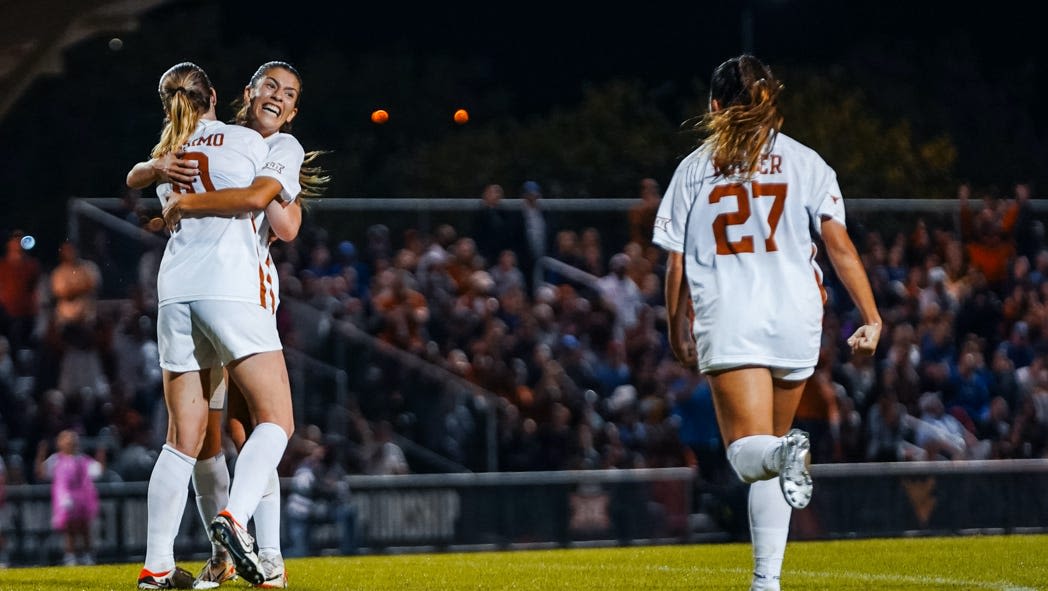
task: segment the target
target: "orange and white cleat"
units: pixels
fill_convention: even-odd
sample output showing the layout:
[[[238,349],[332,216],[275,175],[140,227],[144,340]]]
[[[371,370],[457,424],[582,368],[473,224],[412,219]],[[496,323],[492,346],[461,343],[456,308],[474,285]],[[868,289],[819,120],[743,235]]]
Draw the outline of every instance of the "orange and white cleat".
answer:
[[[138,588],[155,590],[160,589],[193,589],[194,577],[189,571],[176,566],[176,567],[168,571],[156,573],[143,568],[140,572],[138,580]]]

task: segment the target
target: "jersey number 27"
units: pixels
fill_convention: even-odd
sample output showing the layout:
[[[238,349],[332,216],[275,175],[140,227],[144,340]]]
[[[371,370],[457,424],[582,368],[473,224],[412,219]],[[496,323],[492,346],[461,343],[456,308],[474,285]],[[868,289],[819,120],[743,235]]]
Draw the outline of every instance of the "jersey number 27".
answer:
[[[743,235],[737,240],[729,241],[727,230],[729,226],[745,224],[752,214],[750,200],[765,197],[772,197],[773,201],[767,217],[769,231],[764,240],[765,252],[773,252],[778,250],[775,238],[775,234],[783,213],[787,189],[787,185],[783,183],[768,183],[764,184],[753,182],[747,185],[736,183],[716,185],[709,195],[709,204],[716,204],[726,197],[734,197],[737,204],[737,210],[720,214],[714,218],[712,227],[718,255],[728,255],[755,252],[753,235]]]

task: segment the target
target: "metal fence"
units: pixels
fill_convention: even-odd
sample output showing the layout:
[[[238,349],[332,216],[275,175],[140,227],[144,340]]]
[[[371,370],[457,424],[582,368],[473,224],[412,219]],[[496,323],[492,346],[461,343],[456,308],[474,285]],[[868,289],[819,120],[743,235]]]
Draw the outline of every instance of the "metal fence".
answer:
[[[315,555],[431,551],[466,551],[647,544],[745,541],[745,484],[731,493],[741,514],[741,528],[733,530],[730,523],[700,525],[693,510],[694,474],[688,467],[655,469],[347,477],[349,501],[318,504],[310,522],[310,547]],[[808,509],[793,512],[792,539],[832,539],[926,535],[1018,534],[1048,532],[1048,460],[1019,460],[815,465],[813,470],[816,492]],[[101,514],[93,529],[100,561],[133,562],[144,558],[146,523],[146,482],[100,484]],[[50,531],[50,491],[46,485],[10,486],[5,531],[13,565],[55,564],[61,557],[61,536]],[[200,559],[211,550],[190,497],[175,545],[176,557]]]
[[[416,551],[511,549],[621,543],[674,543],[687,541],[693,474],[687,467],[662,469],[466,474],[426,474],[395,476],[350,476],[345,479],[351,492],[348,502],[317,502],[309,522],[312,554],[335,554]],[[146,530],[146,482],[99,484],[101,513],[93,528],[98,560],[105,562],[132,562],[144,558]],[[13,565],[54,565],[61,557],[61,536],[50,530],[50,488],[46,485],[21,485],[8,488],[8,521],[3,527]],[[191,496],[187,496],[187,504],[175,545],[177,558],[204,558],[211,550]]]

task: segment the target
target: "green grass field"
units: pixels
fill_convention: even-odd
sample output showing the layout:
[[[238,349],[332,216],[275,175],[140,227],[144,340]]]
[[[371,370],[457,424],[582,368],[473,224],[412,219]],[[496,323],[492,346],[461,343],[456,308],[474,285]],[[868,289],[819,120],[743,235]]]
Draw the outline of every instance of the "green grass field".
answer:
[[[749,589],[750,549],[747,544],[699,544],[671,546],[533,551],[385,555],[287,560],[291,588],[303,591],[350,590],[381,590],[502,589],[542,591],[554,589],[636,590],[641,589]],[[794,542],[788,547],[782,582],[785,590],[952,589],[1018,591],[1048,588],[1048,535],[1015,535],[810,542]],[[85,567],[43,567],[0,570],[0,589],[6,591],[134,590],[139,563]],[[230,590],[250,588],[241,580],[222,586]],[[194,572],[201,566],[200,562],[182,564]]]

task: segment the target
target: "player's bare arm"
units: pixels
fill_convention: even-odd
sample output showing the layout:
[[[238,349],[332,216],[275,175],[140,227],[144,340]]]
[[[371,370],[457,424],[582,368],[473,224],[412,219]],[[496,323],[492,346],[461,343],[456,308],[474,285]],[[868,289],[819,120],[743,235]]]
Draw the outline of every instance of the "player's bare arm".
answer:
[[[169,228],[174,228],[183,217],[190,217],[236,215],[249,212],[263,210],[278,197],[283,187],[279,181],[271,177],[256,177],[250,186],[239,188],[230,188],[200,193],[171,193],[163,211],[164,220]]]
[[[126,183],[130,188],[142,189],[158,182],[170,182],[177,187],[188,188],[199,175],[198,164],[195,160],[182,159],[178,155],[170,153],[161,157],[155,158],[135,164],[127,175]]]
[[[848,339],[848,343],[854,353],[870,355],[875,352],[879,340],[882,323],[865,269],[844,225],[827,217],[821,223],[822,237],[827,250],[827,254],[834,268],[860,313],[864,324]]]
[[[296,238],[302,223],[302,208],[300,198],[289,203],[279,199],[275,199],[266,206],[265,213],[273,233],[277,239],[289,242]]]
[[[690,368],[695,368],[697,364],[697,355],[689,312],[691,304],[689,289],[685,280],[683,256],[680,252],[670,251],[667,262],[665,293],[667,304],[667,323],[669,343],[673,354],[681,364]]]

